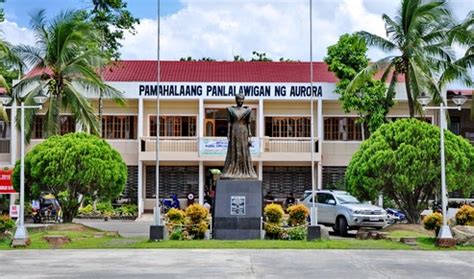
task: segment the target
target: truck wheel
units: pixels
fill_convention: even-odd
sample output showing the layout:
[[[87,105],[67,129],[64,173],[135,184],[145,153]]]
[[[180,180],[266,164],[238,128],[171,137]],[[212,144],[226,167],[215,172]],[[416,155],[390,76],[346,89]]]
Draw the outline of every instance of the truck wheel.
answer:
[[[347,219],[346,221],[345,217],[339,217],[338,220],[338,225],[339,235],[342,236],[347,236],[347,229],[348,231],[347,223]]]

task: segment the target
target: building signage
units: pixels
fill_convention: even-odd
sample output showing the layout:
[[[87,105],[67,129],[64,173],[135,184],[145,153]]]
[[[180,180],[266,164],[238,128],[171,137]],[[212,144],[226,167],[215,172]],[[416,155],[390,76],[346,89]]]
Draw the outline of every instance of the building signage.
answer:
[[[20,206],[18,205],[10,205],[10,207],[9,214],[10,218],[18,218],[19,216],[19,210]]]
[[[311,92],[315,99],[331,99],[340,97],[334,93],[335,89],[335,83],[313,83],[312,87],[307,83],[296,83],[242,82],[161,82],[158,89],[156,82],[107,82],[107,84],[123,92],[126,99],[156,99],[159,91],[160,93],[160,98],[167,99],[218,99],[231,100],[238,94],[244,94],[248,99],[307,100],[311,99]]]
[[[245,196],[231,196],[231,208],[230,215],[245,215],[246,209],[246,207]]]
[[[10,169],[6,169],[8,170],[0,170],[0,194],[13,194],[18,193],[14,190],[13,186],[12,179],[12,170]]]
[[[160,84],[159,89],[160,97],[233,97],[238,94],[243,94],[248,97],[269,97],[283,98],[287,97],[294,98],[303,98],[311,96],[311,86],[307,85],[286,85],[240,84],[180,84]],[[140,84],[138,87],[139,96],[156,96],[158,91],[156,84]],[[313,97],[322,97],[323,91],[321,86],[312,86]]]
[[[200,149],[199,147],[200,156],[226,156],[227,151],[228,141],[226,138],[202,138],[200,141]],[[260,142],[258,138],[252,138],[251,143],[250,150],[251,156],[260,157]]]

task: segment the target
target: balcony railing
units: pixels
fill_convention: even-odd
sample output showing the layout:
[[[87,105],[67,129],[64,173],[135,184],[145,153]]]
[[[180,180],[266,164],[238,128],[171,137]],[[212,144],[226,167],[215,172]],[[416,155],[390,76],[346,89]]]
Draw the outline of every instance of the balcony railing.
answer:
[[[160,152],[198,152],[198,139],[195,137],[160,137]],[[156,137],[142,137],[141,140],[141,152],[156,152]]]
[[[226,138],[206,137],[202,138],[192,137],[160,137],[160,152],[196,152],[200,151],[201,156],[225,156],[226,142]],[[260,153],[260,146],[262,152],[277,153],[307,153],[311,152],[311,138],[277,138],[265,137],[263,138],[253,138],[253,145],[251,149],[252,154],[258,156]],[[156,152],[156,137],[143,137],[141,140],[141,152]],[[318,151],[318,139],[314,140],[316,154]]]
[[[286,153],[307,153],[311,152],[311,138],[278,138],[264,137],[263,140],[263,148],[264,146],[263,152]],[[319,152],[318,151],[318,141],[319,140],[315,139],[315,153]]]

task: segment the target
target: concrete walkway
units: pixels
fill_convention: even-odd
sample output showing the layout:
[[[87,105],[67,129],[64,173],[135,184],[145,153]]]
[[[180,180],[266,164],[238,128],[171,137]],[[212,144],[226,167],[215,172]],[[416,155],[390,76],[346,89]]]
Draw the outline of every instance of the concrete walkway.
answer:
[[[474,270],[474,252],[438,251],[328,250],[232,250],[136,249],[132,250],[117,249],[113,250],[20,250],[0,251],[0,278],[296,278],[413,278],[454,278],[458,279],[473,278]]]
[[[89,227],[96,228],[101,230],[110,231],[117,231],[121,236],[126,237],[148,237],[149,233],[150,227],[154,222],[146,220],[141,221],[125,220],[109,220],[109,221],[86,219],[74,219],[74,223],[79,223]]]

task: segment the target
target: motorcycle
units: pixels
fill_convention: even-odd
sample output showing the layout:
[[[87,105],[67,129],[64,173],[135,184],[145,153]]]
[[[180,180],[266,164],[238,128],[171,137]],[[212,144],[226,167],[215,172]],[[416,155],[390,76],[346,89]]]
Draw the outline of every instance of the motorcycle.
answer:
[[[395,224],[395,223],[404,221],[406,218],[405,214],[401,211],[396,209],[388,208],[386,209],[385,209],[387,213],[388,224]]]
[[[170,196],[172,197],[170,198],[165,198],[161,200],[163,212],[166,213],[172,208],[180,209],[180,203],[178,199],[176,194],[174,194]]]

